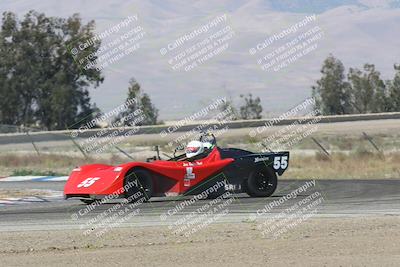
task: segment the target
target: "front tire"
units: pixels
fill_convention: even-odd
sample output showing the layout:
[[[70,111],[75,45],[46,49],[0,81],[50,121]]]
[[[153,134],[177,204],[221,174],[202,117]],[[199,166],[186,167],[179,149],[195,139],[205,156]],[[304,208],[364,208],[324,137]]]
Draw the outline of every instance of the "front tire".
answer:
[[[153,194],[153,186],[154,188],[153,181],[151,175],[148,171],[140,169],[133,170],[128,172],[125,177],[124,184],[124,188],[128,188],[125,192],[125,198],[129,199],[133,203],[138,201],[144,199],[144,201],[148,201]]]
[[[246,192],[249,196],[254,197],[268,197],[273,194],[277,187],[277,175],[272,169],[267,167],[268,168],[259,168],[252,172],[246,182]]]

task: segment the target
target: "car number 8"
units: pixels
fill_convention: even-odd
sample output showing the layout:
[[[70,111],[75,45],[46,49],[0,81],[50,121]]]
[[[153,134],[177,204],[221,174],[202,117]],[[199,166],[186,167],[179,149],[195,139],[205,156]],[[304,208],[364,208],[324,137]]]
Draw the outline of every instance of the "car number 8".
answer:
[[[286,156],[278,157],[280,156],[276,157],[275,156],[274,161],[273,167],[275,170],[282,169],[286,169],[288,165],[287,159],[289,158]]]

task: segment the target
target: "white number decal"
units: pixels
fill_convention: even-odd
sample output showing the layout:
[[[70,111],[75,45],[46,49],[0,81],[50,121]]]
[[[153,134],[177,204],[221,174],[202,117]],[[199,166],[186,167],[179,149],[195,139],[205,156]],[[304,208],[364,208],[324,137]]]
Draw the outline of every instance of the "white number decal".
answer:
[[[90,186],[94,184],[94,183],[101,178],[97,177],[91,177],[89,178],[88,178],[80,183],[77,187],[79,188],[81,187],[85,187],[85,188]]]
[[[239,184],[240,185],[232,184],[225,184],[225,190],[229,191],[233,191],[238,189],[239,190],[241,189],[241,185]]]
[[[286,156],[282,156],[281,161],[281,167],[282,169],[286,169],[288,165],[287,159],[289,158]]]
[[[279,168],[283,169],[286,169],[288,165],[287,159],[289,158],[287,156],[283,156],[281,157],[275,157],[274,160],[273,168],[276,170],[281,169]]]
[[[276,170],[280,168],[280,157],[275,157],[274,160],[273,168]]]

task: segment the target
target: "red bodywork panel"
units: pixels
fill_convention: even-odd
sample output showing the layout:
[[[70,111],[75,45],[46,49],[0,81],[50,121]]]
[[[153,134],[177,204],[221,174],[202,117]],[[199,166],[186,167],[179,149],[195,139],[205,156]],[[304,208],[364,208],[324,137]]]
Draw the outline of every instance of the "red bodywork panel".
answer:
[[[114,193],[123,194],[124,178],[127,172],[133,168],[137,167],[146,169],[151,171],[156,194],[180,194],[184,193],[194,186],[208,178],[235,160],[230,158],[225,159],[221,159],[218,149],[215,147],[208,156],[202,159],[191,162],[187,161],[167,161],[159,160],[151,162],[131,162],[117,166],[113,166],[100,164],[85,165],[72,172],[64,188],[64,195],[83,195],[87,194],[92,195],[109,195]]]

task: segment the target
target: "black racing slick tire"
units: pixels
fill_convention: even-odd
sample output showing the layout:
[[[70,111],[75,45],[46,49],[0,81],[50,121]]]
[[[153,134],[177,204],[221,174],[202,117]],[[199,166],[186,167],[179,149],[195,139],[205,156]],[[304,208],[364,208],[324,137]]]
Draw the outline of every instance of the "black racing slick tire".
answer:
[[[267,167],[258,168],[252,172],[246,182],[246,192],[249,196],[254,197],[268,197],[273,194],[277,187],[277,175],[272,169]]]
[[[135,169],[128,172],[125,177],[124,182],[125,194],[125,198],[132,202],[132,203],[140,201],[144,202],[149,200],[152,196],[154,187],[152,177],[148,171],[140,169]]]

